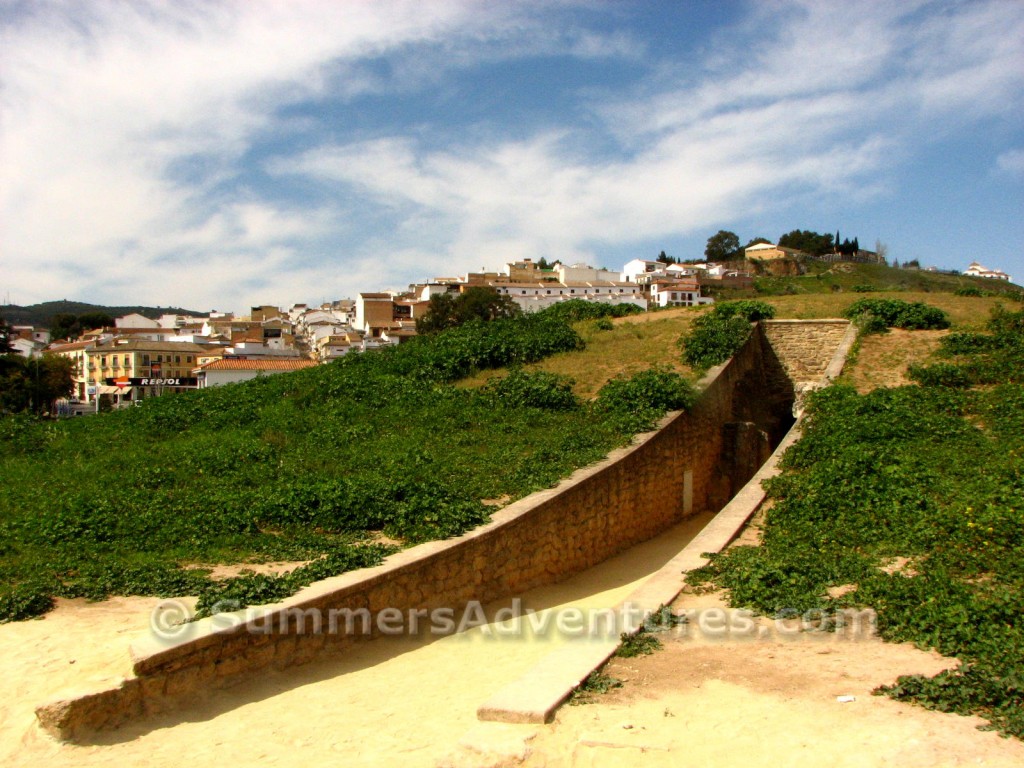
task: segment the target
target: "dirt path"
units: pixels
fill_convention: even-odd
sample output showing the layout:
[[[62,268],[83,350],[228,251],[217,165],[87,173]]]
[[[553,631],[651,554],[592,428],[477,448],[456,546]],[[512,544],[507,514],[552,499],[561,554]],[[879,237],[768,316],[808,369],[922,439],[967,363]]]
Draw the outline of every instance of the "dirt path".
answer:
[[[0,760],[4,765],[93,766],[125,765],[178,766],[184,761],[194,768],[230,763],[289,766],[315,762],[320,766],[382,765],[433,766],[443,759],[476,724],[475,708],[561,643],[574,641],[554,630],[534,635],[527,624],[519,637],[481,628],[445,638],[386,638],[364,644],[341,656],[282,673],[263,674],[236,687],[198,699],[186,711],[138,722],[86,746],[59,744],[35,726],[33,708],[65,688],[129,672],[128,647],[133,637],[146,630],[154,600],[121,599],[95,604],[68,602],[42,620],[0,625],[0,670],[7,694],[0,702]],[[704,522],[693,521],[559,585],[531,591],[522,597],[523,608],[556,612],[573,605],[582,609],[614,606],[683,547]]]
[[[663,635],[664,649],[650,656],[614,660],[605,672],[624,681],[624,686],[600,697],[595,704],[561,709],[554,725],[544,726],[530,744],[526,766],[715,766],[757,763],[795,765],[916,767],[977,765],[1024,766],[1024,743],[976,729],[982,720],[929,711],[870,693],[874,688],[909,673],[935,674],[952,663],[947,659],[904,645],[885,644],[876,638],[797,633],[790,627],[776,628],[772,622],[761,622],[750,639],[701,632],[697,618],[681,634]],[[715,632],[720,625],[713,610],[725,607],[715,595],[682,597],[675,609],[699,610]]]
[[[319,766],[610,766],[746,764],[752,759],[845,766],[1024,766],[1024,744],[976,729],[979,720],[937,713],[870,694],[871,690],[908,672],[934,674],[951,662],[906,646],[885,644],[864,633],[841,637],[796,632],[785,625],[768,624],[743,637],[723,632],[717,595],[684,595],[675,608],[694,612],[684,631],[661,635],[665,648],[652,656],[615,660],[606,671],[626,684],[590,705],[563,707],[549,726],[513,726],[476,721],[476,707],[562,642],[579,642],[552,632],[508,637],[493,625],[442,639],[388,638],[358,647],[348,654],[284,673],[263,674],[232,689],[199,698],[185,711],[136,723],[86,746],[61,745],[41,732],[34,723],[33,707],[64,688],[128,672],[128,645],[147,625],[153,600],[125,598],[94,604],[68,602],[42,620],[0,626],[0,666],[6,696],[0,702],[0,761],[11,766],[208,766],[232,763],[291,766],[315,761]],[[684,545],[699,526],[691,524],[629,551],[569,581],[523,595],[523,606],[541,611],[611,606],[622,599]]]

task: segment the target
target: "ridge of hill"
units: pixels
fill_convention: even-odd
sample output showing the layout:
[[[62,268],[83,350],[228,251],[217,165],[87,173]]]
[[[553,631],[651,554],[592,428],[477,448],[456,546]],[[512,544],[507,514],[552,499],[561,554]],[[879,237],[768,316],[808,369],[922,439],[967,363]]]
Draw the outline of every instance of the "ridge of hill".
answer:
[[[11,304],[0,306],[0,316],[13,325],[31,325],[35,327],[51,327],[55,316],[61,314],[68,314],[77,316],[94,313],[103,313],[116,317],[136,313],[155,320],[164,314],[176,314],[201,317],[207,314],[199,311],[173,307],[121,306],[105,306],[63,299],[59,301],[52,301],[23,306]]]
[[[799,275],[776,276],[768,273],[755,277],[752,289],[723,289],[712,291],[712,295],[730,298],[755,295],[760,296],[814,293],[871,292],[911,291],[916,292],[941,292],[952,293],[978,290],[982,295],[1003,296],[1020,300],[1024,297],[1024,288],[1015,284],[993,279],[921,269],[896,268],[878,264],[843,262],[830,263],[809,259],[801,265],[806,271]]]

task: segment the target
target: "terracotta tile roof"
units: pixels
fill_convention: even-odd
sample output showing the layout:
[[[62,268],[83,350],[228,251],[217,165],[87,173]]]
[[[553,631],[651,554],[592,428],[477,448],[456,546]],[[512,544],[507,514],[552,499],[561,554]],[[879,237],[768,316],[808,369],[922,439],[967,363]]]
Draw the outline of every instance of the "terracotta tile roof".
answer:
[[[219,370],[245,370],[268,371],[287,371],[303,369],[316,365],[316,362],[308,359],[300,358],[274,359],[240,359],[226,358],[219,360],[213,361],[201,367],[202,371]]]

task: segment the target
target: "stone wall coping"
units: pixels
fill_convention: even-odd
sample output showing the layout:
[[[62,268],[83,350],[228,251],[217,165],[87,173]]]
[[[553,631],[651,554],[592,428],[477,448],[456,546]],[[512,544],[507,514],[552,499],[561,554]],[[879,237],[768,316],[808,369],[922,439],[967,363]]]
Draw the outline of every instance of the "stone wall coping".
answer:
[[[810,319],[768,319],[759,321],[768,325],[784,325],[789,324],[793,325],[804,324],[841,324],[845,325],[850,323],[849,319],[837,318],[826,318],[816,319],[812,318]]]

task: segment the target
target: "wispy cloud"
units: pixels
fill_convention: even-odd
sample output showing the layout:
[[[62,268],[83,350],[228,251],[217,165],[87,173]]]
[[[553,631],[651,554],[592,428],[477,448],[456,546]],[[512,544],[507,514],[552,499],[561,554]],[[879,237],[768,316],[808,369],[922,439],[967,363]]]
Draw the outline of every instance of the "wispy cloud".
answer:
[[[994,2],[754,3],[735,23],[677,51],[646,39],[625,23],[645,7],[570,2],[177,2],[0,4],[0,287],[22,303],[66,296],[121,304],[126,299],[199,308],[329,298],[529,255],[601,261],[608,251],[662,236],[680,236],[728,226],[738,215],[833,199],[846,204],[884,195],[904,164],[936,137],[967,137],[982,124],[1016,121],[1024,102],[1024,5]],[[465,99],[488,97],[487,79],[467,97],[462,89],[475,77],[494,78],[502,93],[552,101],[536,126],[499,100],[485,109]],[[1020,175],[1019,141],[1012,138],[997,151],[1003,172]],[[502,63],[539,69],[534,84],[498,80]],[[571,82],[559,75],[572,62],[594,74]]]

